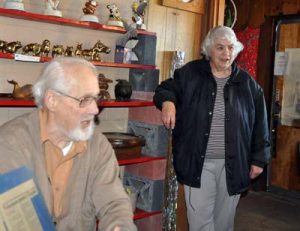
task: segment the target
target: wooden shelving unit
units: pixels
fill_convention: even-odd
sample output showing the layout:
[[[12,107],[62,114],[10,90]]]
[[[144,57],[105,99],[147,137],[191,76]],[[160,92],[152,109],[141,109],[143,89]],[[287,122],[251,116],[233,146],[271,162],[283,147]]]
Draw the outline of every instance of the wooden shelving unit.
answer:
[[[144,156],[140,156],[142,157],[132,159],[124,160],[118,160],[119,165],[125,165],[134,164],[147,162],[152,161],[165,159],[165,157],[156,157]]]
[[[116,33],[127,33],[124,29],[119,27],[111,26],[93,22],[85,22],[73,19],[67,18],[63,18],[28,12],[8,9],[0,8],[0,16],[19,19],[22,20],[35,21],[41,23],[47,23],[60,25],[65,26],[77,27],[90,30],[95,30],[111,32]],[[136,99],[132,99],[128,101],[123,101],[109,100],[97,102],[99,107],[139,107],[152,106],[154,105],[152,101],[145,101]],[[0,94],[0,107],[34,107],[36,106],[33,100],[18,100],[12,98],[11,94]],[[153,65],[133,64],[122,63],[104,62],[99,62],[91,61],[96,66],[119,68],[130,68],[149,69],[153,69],[157,68]],[[140,163],[158,160],[166,158],[164,157],[155,157],[141,156],[141,157],[128,160],[119,160],[119,165],[124,165]],[[153,212],[147,212],[137,208],[134,214],[134,220],[140,219],[162,213],[161,211]],[[0,53],[0,59],[10,59],[15,60],[14,54]],[[152,36],[156,36],[156,33],[142,30],[138,30],[138,34],[143,35]],[[53,58],[49,57],[40,57],[40,61],[36,63],[42,63],[50,61]]]
[[[68,18],[64,18],[34,13],[23,11],[14,10],[2,8],[0,8],[0,16],[2,16],[26,20],[36,21],[45,23],[58,24],[66,26],[80,27],[81,28],[97,30],[106,31],[117,33],[125,33],[126,31],[122,28],[114,26],[110,26],[98,23],[92,22],[86,22]],[[138,30],[138,34],[142,34],[150,36],[156,36],[156,33],[142,30]]]
[[[161,213],[161,211],[152,212],[148,212],[141,210],[137,208],[134,213],[134,219],[136,220],[141,219],[147,217],[153,216]]]
[[[142,157],[132,159],[124,160],[118,160],[118,162],[120,166],[125,165],[141,163],[143,163],[151,161],[160,160],[165,159],[165,157],[158,157],[144,156],[140,156]],[[135,212],[134,213],[134,219],[136,220],[141,219],[147,217],[153,216],[161,213],[161,211],[149,212],[144,211],[140,209],[136,208]]]
[[[152,101],[145,101],[137,99],[130,99],[132,100],[124,101],[109,100],[103,101],[99,101],[98,104],[99,107],[139,107],[152,106],[154,105]],[[0,107],[34,107],[36,106],[34,101],[33,100],[13,99],[10,94],[0,94]]]
[[[92,61],[92,63],[96,66],[110,67],[121,68],[132,68],[149,69],[155,69],[155,66],[153,65],[134,64],[125,63],[121,63],[105,62]],[[0,58],[5,59],[15,59],[14,54],[4,53],[0,53]],[[47,62],[51,60],[53,58],[43,56],[41,57],[40,58],[40,63]]]

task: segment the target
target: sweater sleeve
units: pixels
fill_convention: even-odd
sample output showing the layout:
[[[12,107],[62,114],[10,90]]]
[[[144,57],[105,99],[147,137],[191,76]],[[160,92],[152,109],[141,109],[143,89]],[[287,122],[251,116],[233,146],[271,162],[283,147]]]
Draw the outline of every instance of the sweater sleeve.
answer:
[[[128,196],[125,191],[121,181],[119,177],[119,168],[117,160],[115,156],[114,151],[109,143],[106,139],[102,138],[98,152],[99,152],[99,156],[98,163],[94,165],[95,170],[93,188],[93,195],[92,197],[95,205],[96,211],[97,216],[100,221],[99,228],[100,231],[112,231],[117,226],[121,227],[121,231],[137,231],[136,227],[133,222],[133,212],[131,206],[130,200]]]

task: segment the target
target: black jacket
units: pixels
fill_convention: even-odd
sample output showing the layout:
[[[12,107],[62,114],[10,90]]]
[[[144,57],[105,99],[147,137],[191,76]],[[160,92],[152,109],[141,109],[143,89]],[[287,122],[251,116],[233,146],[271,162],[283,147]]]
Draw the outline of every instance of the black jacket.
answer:
[[[174,79],[169,79],[161,83],[157,88],[154,97],[154,103],[161,110],[163,101],[171,101],[175,103],[176,107],[176,125],[173,131],[173,143],[174,165],[177,176],[178,182],[194,187],[200,187],[200,179],[204,160],[211,126],[212,116],[215,101],[216,83],[213,77],[208,60],[197,60],[189,63],[174,72]],[[235,63],[232,64],[232,73],[224,88],[225,116],[225,161],[227,188],[230,195],[238,194],[248,189],[250,182],[249,173],[251,164],[262,167],[267,164],[270,158],[270,151],[269,134],[264,96],[261,87],[250,77],[248,73],[237,67]]]

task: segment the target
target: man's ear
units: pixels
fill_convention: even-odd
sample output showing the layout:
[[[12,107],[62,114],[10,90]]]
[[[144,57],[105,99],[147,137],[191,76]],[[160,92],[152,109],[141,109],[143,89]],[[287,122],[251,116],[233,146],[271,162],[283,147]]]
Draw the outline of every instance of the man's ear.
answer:
[[[55,110],[57,103],[57,98],[55,92],[54,92],[51,90],[47,90],[45,93],[44,100],[44,104],[49,111],[55,111]]]

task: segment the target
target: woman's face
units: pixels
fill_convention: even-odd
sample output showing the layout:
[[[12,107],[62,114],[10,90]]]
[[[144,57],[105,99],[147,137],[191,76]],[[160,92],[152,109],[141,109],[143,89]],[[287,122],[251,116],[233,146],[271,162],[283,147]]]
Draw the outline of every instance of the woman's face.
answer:
[[[222,38],[215,38],[212,45],[210,53],[210,62],[214,69],[215,67],[217,71],[221,71],[228,70],[234,60],[234,46],[232,42],[228,39],[224,37]]]

